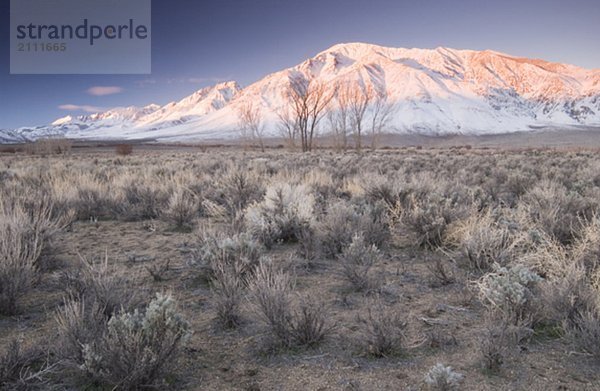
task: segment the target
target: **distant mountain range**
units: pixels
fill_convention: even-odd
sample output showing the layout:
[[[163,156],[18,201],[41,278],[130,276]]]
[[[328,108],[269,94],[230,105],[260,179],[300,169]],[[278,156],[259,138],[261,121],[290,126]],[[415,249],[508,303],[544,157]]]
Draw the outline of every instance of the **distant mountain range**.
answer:
[[[67,116],[47,125],[0,131],[0,142],[16,142],[56,135],[79,139],[151,139],[165,141],[186,141],[235,138],[238,134],[238,109],[250,100],[260,109],[266,122],[266,136],[279,136],[276,113],[288,104],[285,92],[292,79],[300,77],[321,81],[330,87],[344,81],[358,81],[387,96],[393,107],[393,114],[385,133],[416,133],[430,135],[463,134],[498,134],[542,128],[600,127],[600,69],[590,70],[571,65],[517,57],[492,51],[457,50],[448,48],[426,49],[391,48],[362,43],[349,43],[336,45],[293,67],[269,75],[245,88],[232,81],[205,88],[179,101],[160,106],[116,108],[102,113],[75,117]]]

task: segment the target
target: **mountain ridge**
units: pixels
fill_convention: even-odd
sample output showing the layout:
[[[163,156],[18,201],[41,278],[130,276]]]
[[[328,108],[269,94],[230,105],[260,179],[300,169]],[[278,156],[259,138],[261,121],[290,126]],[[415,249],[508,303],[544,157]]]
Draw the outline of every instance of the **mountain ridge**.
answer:
[[[18,136],[25,140],[54,135],[76,138],[147,139],[182,141],[237,137],[237,111],[249,101],[257,105],[266,121],[266,136],[278,136],[276,113],[288,104],[285,91],[291,79],[298,77],[318,80],[330,86],[342,81],[357,81],[386,95],[395,112],[385,131],[389,133],[456,134],[494,134],[528,130],[541,127],[600,126],[600,69],[586,69],[573,65],[519,57],[491,50],[480,51],[439,47],[434,49],[394,48],[358,42],[335,45],[296,65],[270,74],[244,88],[234,81],[228,81],[204,88],[178,101],[171,102],[163,106],[153,105],[112,109],[102,113],[75,117],[67,116],[48,125],[0,132],[0,141]]]

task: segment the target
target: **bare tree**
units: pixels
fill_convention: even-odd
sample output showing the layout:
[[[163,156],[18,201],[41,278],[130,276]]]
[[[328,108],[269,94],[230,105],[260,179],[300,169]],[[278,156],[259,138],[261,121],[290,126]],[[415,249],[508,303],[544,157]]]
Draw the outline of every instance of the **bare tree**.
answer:
[[[331,108],[327,114],[327,119],[332,131],[334,148],[346,151],[348,144],[348,136],[350,124],[350,108],[347,84],[343,83],[339,83],[336,87],[336,95]]]
[[[373,90],[370,86],[362,85],[358,81],[349,84],[346,86],[344,94],[348,103],[350,119],[356,149],[359,150],[362,148],[362,141],[364,122],[365,116],[369,107],[370,103],[373,98],[374,94]]]
[[[251,140],[255,140],[258,141],[262,152],[264,152],[264,142],[263,140],[264,126],[261,112],[259,107],[256,107],[252,101],[248,101],[239,108],[238,113],[239,126],[240,126],[242,138],[246,144]]]
[[[290,149],[295,149],[296,143],[297,130],[298,126],[297,126],[295,117],[291,113],[291,109],[287,106],[286,106],[276,112],[279,120],[278,128],[280,133],[287,143]]]
[[[280,127],[290,130],[289,126],[292,125],[294,137],[297,135],[300,139],[303,152],[312,151],[314,138],[318,128],[318,124],[325,115],[331,101],[335,94],[335,89],[328,88],[326,84],[315,80],[307,80],[303,78],[290,79],[290,84],[286,92],[287,97],[290,103],[291,111],[287,111],[279,115],[280,120],[284,120]]]
[[[371,149],[376,149],[380,135],[389,122],[394,112],[393,105],[388,101],[387,92],[380,92],[375,94],[375,98],[373,103],[370,108],[371,114]]]

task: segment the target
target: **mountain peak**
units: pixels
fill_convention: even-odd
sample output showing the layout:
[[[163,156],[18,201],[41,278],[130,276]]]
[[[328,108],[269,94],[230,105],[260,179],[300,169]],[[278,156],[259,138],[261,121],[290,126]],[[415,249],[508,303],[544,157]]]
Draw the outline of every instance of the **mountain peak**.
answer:
[[[60,118],[51,123],[51,125],[58,126],[71,122],[73,119],[74,118],[70,115],[67,115],[67,116]]]

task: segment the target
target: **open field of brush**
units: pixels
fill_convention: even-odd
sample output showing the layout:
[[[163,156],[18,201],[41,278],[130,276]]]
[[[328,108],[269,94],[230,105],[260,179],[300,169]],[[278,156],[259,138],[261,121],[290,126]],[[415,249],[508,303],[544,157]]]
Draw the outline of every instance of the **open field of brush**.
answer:
[[[130,149],[122,147],[58,154],[0,153],[0,389],[113,390],[153,389],[172,390],[594,390],[600,388],[600,157],[598,150],[512,150],[468,148],[413,148],[343,153],[327,150],[304,154],[274,149],[264,153],[232,148]]]

